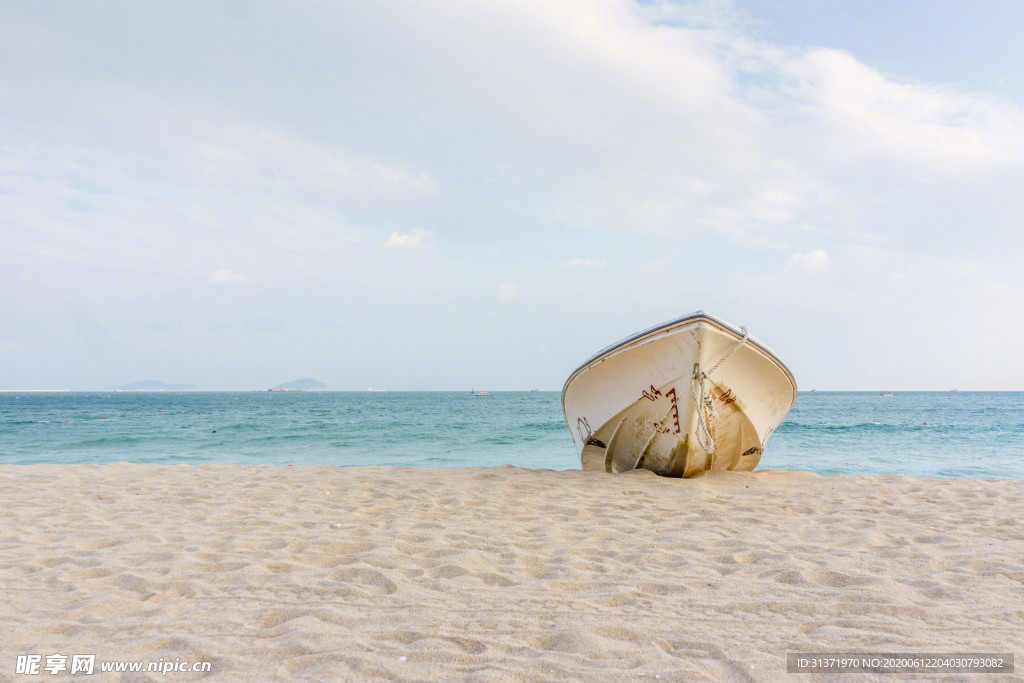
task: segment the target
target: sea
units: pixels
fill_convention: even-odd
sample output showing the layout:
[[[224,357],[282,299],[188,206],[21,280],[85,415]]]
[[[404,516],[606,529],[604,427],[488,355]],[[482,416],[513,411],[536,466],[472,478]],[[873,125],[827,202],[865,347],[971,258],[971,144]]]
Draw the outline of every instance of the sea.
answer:
[[[451,467],[508,465],[559,470],[577,469],[580,465],[561,412],[559,392],[492,392],[492,397],[479,397],[469,392],[190,392],[0,393],[0,464],[74,463],[99,464],[118,462],[192,464],[206,463],[431,466]],[[825,475],[895,474],[939,478],[968,477],[1024,480],[1024,392],[893,392],[813,392],[801,392],[792,411],[771,437],[758,467],[809,471]]]

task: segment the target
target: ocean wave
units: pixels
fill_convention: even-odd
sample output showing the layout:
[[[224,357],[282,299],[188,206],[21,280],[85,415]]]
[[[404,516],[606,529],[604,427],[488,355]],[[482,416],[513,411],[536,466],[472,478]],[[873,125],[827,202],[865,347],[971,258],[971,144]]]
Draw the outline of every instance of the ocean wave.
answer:
[[[218,432],[257,431],[264,431],[266,428],[266,423],[254,422],[239,423],[217,426],[211,422],[211,425],[216,426]]]
[[[525,429],[531,429],[541,431],[559,431],[567,428],[564,421],[552,421],[550,422],[532,422],[521,425]]]
[[[149,437],[127,436],[117,436],[101,437],[65,443],[57,447],[66,450],[73,450],[81,448],[90,448],[116,446],[122,446],[141,443],[168,442],[177,442],[177,439],[164,437]]]
[[[902,424],[866,422],[849,425],[829,425],[786,422],[779,426],[775,433],[794,432],[820,432],[827,433],[860,432],[879,432],[894,433],[912,431],[939,430],[946,431],[971,431],[977,429],[973,426],[965,425],[953,425],[934,423],[926,423]]]
[[[240,441],[244,444],[260,444],[281,441],[285,441],[289,442],[296,441],[310,440],[312,436],[308,433],[279,433],[275,434],[269,434],[261,436],[253,436]],[[221,444],[212,444],[210,445],[218,448]]]
[[[495,445],[514,445],[530,439],[526,438],[509,436],[490,436],[479,439],[480,443]]]

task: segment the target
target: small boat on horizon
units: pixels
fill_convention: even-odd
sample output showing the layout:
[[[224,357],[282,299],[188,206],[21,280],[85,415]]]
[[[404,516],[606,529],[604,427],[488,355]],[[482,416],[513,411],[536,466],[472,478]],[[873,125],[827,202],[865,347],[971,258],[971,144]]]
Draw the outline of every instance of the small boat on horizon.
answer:
[[[480,397],[492,397],[492,394],[488,392],[473,392],[475,396]]]
[[[634,334],[596,353],[570,375],[561,393],[563,411],[583,468],[615,473],[642,468],[663,476],[688,477],[713,469],[751,471],[758,465],[769,437],[790,411],[796,399],[797,384],[790,371],[768,347],[742,329],[700,310]]]
[[[893,392],[883,392],[882,391],[881,396],[886,397],[892,397],[894,396]]]

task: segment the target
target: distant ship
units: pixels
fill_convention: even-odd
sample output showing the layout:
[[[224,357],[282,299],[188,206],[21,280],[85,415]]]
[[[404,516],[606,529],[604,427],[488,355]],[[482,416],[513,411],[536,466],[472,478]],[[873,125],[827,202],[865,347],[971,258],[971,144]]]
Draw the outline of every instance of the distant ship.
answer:
[[[384,389],[378,389],[371,387],[367,387],[365,391],[368,392],[385,392],[388,390]]]
[[[492,397],[492,394],[488,392],[474,392],[474,395],[478,397]]]
[[[886,397],[892,397],[895,395],[891,392],[883,392],[882,391],[881,396]]]

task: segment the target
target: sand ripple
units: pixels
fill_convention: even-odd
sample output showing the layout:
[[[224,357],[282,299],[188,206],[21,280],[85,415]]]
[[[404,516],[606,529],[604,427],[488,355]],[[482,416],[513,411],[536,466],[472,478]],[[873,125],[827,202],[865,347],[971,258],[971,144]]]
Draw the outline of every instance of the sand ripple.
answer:
[[[13,673],[16,653],[96,653],[100,659],[210,659],[214,677],[238,680],[296,677],[324,679],[589,679],[630,678],[758,680],[783,676],[786,651],[1024,651],[1024,483],[875,477],[825,477],[793,472],[719,473],[687,481],[660,479],[646,472],[615,476],[589,472],[532,471],[513,468],[426,469],[239,466],[0,466],[0,586],[0,679]]]

